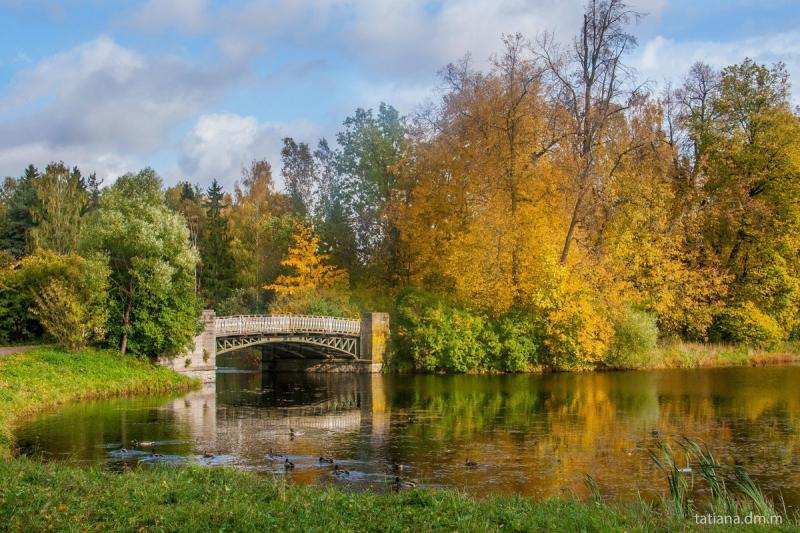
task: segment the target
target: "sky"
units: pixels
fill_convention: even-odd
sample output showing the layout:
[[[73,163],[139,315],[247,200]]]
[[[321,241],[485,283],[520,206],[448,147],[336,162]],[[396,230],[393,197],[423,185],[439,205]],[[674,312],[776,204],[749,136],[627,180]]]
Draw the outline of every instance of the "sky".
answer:
[[[185,179],[206,187],[216,177],[229,190],[250,160],[267,158],[277,170],[283,136],[315,144],[320,137],[333,138],[342,121],[358,107],[375,107],[383,100],[407,115],[437,95],[439,69],[469,53],[479,67],[499,48],[501,34],[519,32],[533,39],[544,30],[565,41],[577,31],[584,0],[249,0],[218,2],[210,0],[0,0],[0,176],[18,176],[29,163],[41,166],[60,160],[112,182],[118,176],[150,165],[169,185]],[[751,57],[762,63],[784,62],[796,81],[792,96],[800,104],[800,0],[628,0],[633,8],[647,15],[631,29],[640,43],[627,60],[654,88],[667,81],[679,81],[691,64],[699,60],[720,67]]]

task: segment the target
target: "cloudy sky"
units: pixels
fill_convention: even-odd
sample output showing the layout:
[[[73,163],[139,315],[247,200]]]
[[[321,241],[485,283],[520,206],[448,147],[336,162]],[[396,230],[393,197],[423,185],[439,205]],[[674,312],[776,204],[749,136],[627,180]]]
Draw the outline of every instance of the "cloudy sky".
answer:
[[[25,166],[59,160],[107,178],[150,165],[170,184],[184,178],[205,185],[215,176],[230,187],[248,160],[267,157],[276,166],[282,136],[313,142],[332,133],[355,107],[370,107],[386,100],[406,114],[435,93],[437,69],[467,52],[481,61],[497,49],[501,33],[521,32],[532,37],[546,28],[567,39],[576,29],[584,0],[251,0],[216,2],[209,0],[82,0],[0,0],[0,175],[19,175]],[[629,60],[643,78],[658,82],[679,77],[697,59],[721,66],[750,56],[762,62],[784,61],[797,80],[793,98],[800,103],[800,0],[631,0],[630,4],[649,15],[633,30],[641,44]]]

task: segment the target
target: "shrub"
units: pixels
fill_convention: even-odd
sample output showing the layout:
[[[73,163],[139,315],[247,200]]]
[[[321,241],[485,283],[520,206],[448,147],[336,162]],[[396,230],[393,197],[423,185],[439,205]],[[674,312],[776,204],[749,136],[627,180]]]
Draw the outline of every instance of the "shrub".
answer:
[[[658,341],[658,330],[656,318],[652,315],[644,311],[632,308],[628,308],[614,324],[614,334],[609,351],[604,362],[609,366],[617,368],[640,368],[647,365],[648,359],[653,353]]]
[[[87,305],[80,297],[76,289],[72,286],[65,286],[59,279],[55,279],[34,294],[35,307],[33,312],[47,333],[65,348],[75,351],[92,342],[101,340],[105,333],[105,327],[107,316],[105,310]]]
[[[401,357],[408,358],[415,369],[425,371],[441,371],[460,372],[493,370],[511,372],[526,370],[537,361],[537,346],[534,324],[525,313],[510,313],[494,319],[442,297],[418,291],[406,291],[400,295],[397,301],[393,328],[395,343]]]
[[[87,317],[94,324],[100,324],[105,316],[108,304],[107,292],[108,288],[108,268],[103,261],[86,259],[76,254],[61,255],[51,251],[39,250],[0,271],[0,342],[24,342],[39,338],[46,332],[36,313],[38,307],[35,300],[37,294],[41,296],[44,289],[57,282],[61,287],[67,288],[84,309]]]
[[[484,318],[468,310],[460,308],[447,300],[430,294],[413,291],[405,291],[398,300],[394,323],[395,340],[401,356],[409,357],[415,369],[425,371],[446,371],[463,372],[485,368],[486,340],[486,324]]]
[[[531,366],[538,362],[538,351],[539,345],[537,333],[532,320],[527,314],[511,312],[501,317],[496,321],[494,329],[497,339],[497,347],[489,352],[494,355],[493,368],[509,372],[517,372],[529,370]]]
[[[716,315],[710,331],[710,339],[715,342],[728,342],[739,343],[756,348],[767,349],[775,349],[786,338],[786,334],[776,320],[763,312],[751,301],[746,301],[738,305],[725,308]]]

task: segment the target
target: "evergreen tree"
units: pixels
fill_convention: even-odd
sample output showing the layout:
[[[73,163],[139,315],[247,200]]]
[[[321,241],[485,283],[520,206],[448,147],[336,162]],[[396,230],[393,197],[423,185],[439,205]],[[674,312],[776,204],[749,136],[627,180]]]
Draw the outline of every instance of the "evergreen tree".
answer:
[[[5,219],[0,230],[0,249],[7,251],[15,257],[22,257],[27,251],[30,230],[36,225],[31,212],[37,204],[37,194],[34,186],[36,180],[39,176],[39,172],[33,165],[29,165],[21,178],[15,180],[10,192],[5,212]]]
[[[235,276],[235,265],[231,251],[231,241],[227,218],[224,214],[224,191],[215,178],[207,191],[206,214],[200,245],[202,268],[200,279],[202,292],[207,302],[211,305],[218,303],[228,295],[234,284]]]

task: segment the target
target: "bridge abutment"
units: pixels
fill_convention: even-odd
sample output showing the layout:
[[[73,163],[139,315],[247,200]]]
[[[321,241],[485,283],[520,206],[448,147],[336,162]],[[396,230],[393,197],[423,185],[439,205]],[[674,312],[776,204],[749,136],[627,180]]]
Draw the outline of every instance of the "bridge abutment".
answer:
[[[201,315],[203,330],[194,338],[193,345],[182,354],[173,358],[165,357],[159,358],[159,363],[181,373],[200,379],[205,383],[215,382],[216,376],[216,337],[215,324],[216,318],[214,310],[204,310]]]

